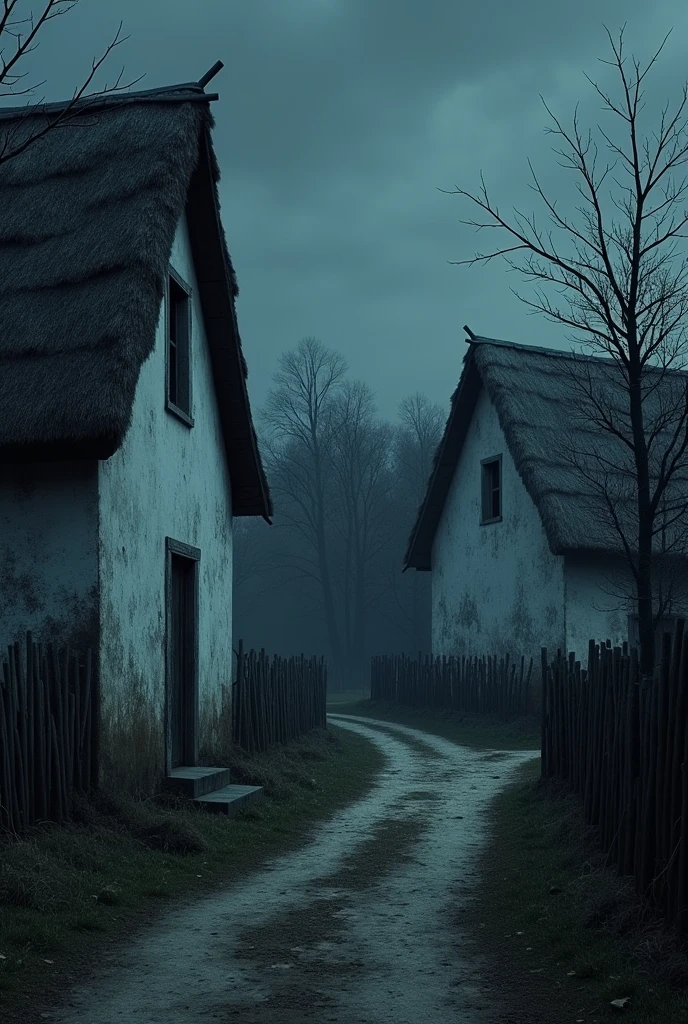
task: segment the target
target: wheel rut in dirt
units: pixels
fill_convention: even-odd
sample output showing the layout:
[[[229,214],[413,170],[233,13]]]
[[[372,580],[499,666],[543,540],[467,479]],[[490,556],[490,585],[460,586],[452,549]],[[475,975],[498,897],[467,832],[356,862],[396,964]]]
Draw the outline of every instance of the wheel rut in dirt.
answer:
[[[409,728],[348,716],[330,715],[331,724],[357,732],[381,746],[387,764],[369,795],[314,829],[307,843],[298,851],[281,856],[232,887],[170,912],[145,934],[134,937],[105,970],[98,971],[47,1018],[62,1024],[110,1024],[118,1019],[173,1024],[210,1020],[286,1024],[312,1020],[335,1021],[339,1024],[375,1024],[379,1021],[480,1024],[498,1019],[482,977],[484,966],[470,940],[456,928],[457,905],[469,909],[477,856],[485,840],[485,811],[491,799],[517,765],[534,756],[532,752],[509,752],[490,762],[487,755]]]

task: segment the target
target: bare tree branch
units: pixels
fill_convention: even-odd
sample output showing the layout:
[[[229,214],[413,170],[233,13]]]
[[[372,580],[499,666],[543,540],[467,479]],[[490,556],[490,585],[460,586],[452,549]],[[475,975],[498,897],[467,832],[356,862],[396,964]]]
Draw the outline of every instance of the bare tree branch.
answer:
[[[88,92],[97,74],[115,49],[129,38],[122,36],[122,22],[115,35],[100,57],[93,59],[89,73],[61,110],[51,112],[45,108],[43,100],[28,104],[25,115],[4,123],[0,119],[0,164],[20,155],[32,145],[57,128],[72,127],[85,127],[94,122],[87,119],[88,111],[102,97],[128,90],[140,81],[143,76],[126,83],[122,82],[124,67],[120,72],[114,83],[92,93]],[[38,35],[48,22],[69,12],[77,5],[78,0],[44,0],[44,6],[36,18],[31,12],[24,18],[14,19],[20,0],[3,0],[0,12],[0,97],[32,96],[44,82],[18,87],[28,75],[18,70],[22,60],[38,46]],[[4,45],[9,38],[14,41],[13,52],[6,58]]]

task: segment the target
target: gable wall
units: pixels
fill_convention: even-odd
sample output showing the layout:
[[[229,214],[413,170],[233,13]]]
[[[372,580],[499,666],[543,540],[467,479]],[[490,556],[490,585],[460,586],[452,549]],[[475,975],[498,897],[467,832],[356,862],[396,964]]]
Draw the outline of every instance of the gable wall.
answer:
[[[170,264],[192,288],[192,382],[194,427],[190,429],[165,409],[165,322],[162,309],[153,353],[143,366],[137,388],[131,426],[121,449],[100,466],[99,497],[101,520],[99,555],[102,610],[101,676],[102,680],[104,768],[114,770],[124,748],[137,780],[146,779],[149,789],[164,770],[166,608],[165,603],[165,536],[201,549],[199,572],[199,672],[201,757],[215,731],[223,689],[232,680],[232,521],[229,481],[207,346],[186,226],[183,218],[174,242]]]
[[[505,442],[496,411],[483,388],[478,399],[432,547],[432,654],[474,655],[510,653],[511,658],[534,657],[533,678],[537,680],[541,645],[556,649],[564,643],[564,581],[563,558],[552,554],[538,513],[520,477]],[[481,460],[502,454],[502,521],[481,526]]]

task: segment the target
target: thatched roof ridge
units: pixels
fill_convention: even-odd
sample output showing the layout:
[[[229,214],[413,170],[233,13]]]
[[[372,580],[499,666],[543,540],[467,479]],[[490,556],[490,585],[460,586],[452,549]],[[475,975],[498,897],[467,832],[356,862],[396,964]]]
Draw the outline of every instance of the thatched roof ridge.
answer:
[[[141,366],[153,349],[171,249],[179,220],[186,210],[224,435],[236,514],[270,516],[271,504],[252,420],[246,385],[246,367],[236,321],[235,304],[238,289],[219,214],[219,170],[210,136],[214,123],[204,89],[192,83],[87,101],[65,126],[57,127],[0,167],[0,460],[85,457],[108,458],[120,447],[128,430]],[[27,108],[0,108],[0,137],[10,131],[14,146],[65,105],[53,104],[27,114]]]
[[[624,390],[619,381],[617,364],[612,360],[476,336],[470,339],[459,384],[454,392],[444,434],[436,452],[424,501],[419,509],[404,560],[405,567],[430,569],[432,543],[480,392],[484,388],[495,408],[511,455],[524,484],[540,514],[551,550],[558,554],[575,551],[601,551],[618,553],[623,550],[617,533],[602,515],[596,490],[573,465],[569,451],[573,431],[578,452],[600,452],[615,466],[625,467],[629,456],[623,444],[589,422],[581,408],[581,398],[571,379],[590,374],[597,390],[602,389],[624,416]],[[686,373],[669,370],[657,395],[678,384],[682,391],[686,385]],[[688,496],[688,480],[683,472],[674,478],[674,488],[682,488]],[[614,482],[623,488],[629,477],[625,471],[617,473]],[[630,501],[624,511],[626,528],[632,521],[633,507]],[[587,466],[599,466],[587,454]],[[646,400],[651,407],[655,397]]]
[[[181,84],[131,92],[113,92],[91,96],[85,96],[75,101],[62,101],[47,103],[31,103],[20,106],[0,105],[0,121],[4,120],[16,122],[31,118],[32,130],[36,127],[40,119],[57,119],[57,115],[67,114],[70,124],[74,118],[88,118],[100,111],[113,107],[122,107],[133,103],[194,102],[207,103],[219,99],[218,93],[207,93],[196,81]],[[78,120],[74,123],[89,123]]]

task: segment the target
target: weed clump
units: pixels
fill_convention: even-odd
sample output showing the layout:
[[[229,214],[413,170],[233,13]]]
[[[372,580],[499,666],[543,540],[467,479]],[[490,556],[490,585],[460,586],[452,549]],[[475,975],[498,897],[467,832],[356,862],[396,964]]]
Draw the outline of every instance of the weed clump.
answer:
[[[177,821],[170,817],[160,817],[157,821],[144,825],[135,831],[136,838],[149,849],[183,856],[205,852],[208,848],[207,842],[198,830],[183,822]]]
[[[52,893],[48,887],[47,891],[44,879],[45,873],[42,869],[45,858],[33,844],[22,843],[21,856],[4,857],[0,863],[0,905],[23,907],[40,910],[45,909],[52,900]]]
[[[317,787],[307,765],[325,762],[341,745],[339,738],[328,730],[315,730],[310,734],[301,738],[297,745],[278,745],[263,753],[248,755],[237,747],[228,752],[225,759],[233,780],[241,784],[262,786],[266,797],[277,802],[289,801],[300,789],[312,790]]]

